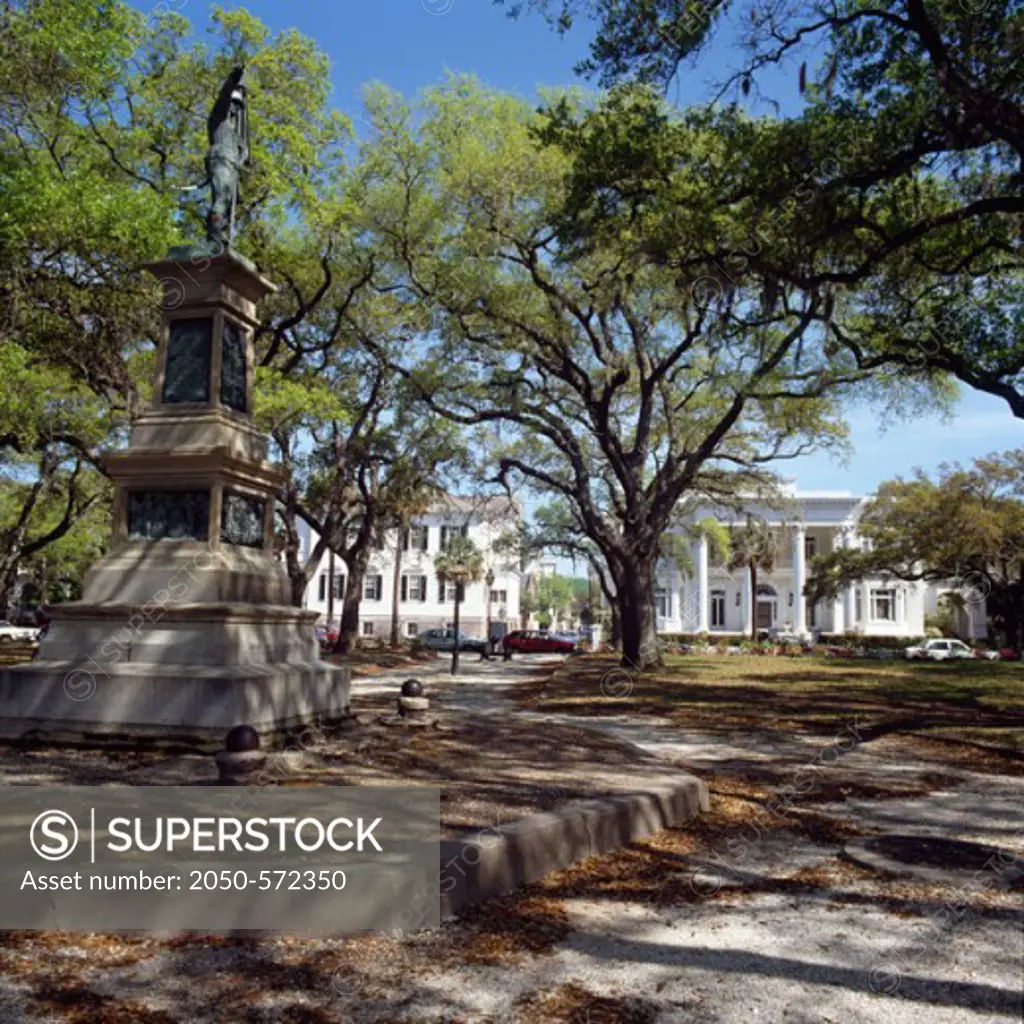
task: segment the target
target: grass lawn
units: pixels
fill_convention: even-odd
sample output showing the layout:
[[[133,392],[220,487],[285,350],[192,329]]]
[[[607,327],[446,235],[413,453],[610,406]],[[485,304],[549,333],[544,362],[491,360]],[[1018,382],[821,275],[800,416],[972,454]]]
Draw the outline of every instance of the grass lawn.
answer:
[[[518,689],[519,703],[541,711],[591,715],[651,715],[691,729],[720,733],[767,729],[834,735],[855,715],[873,736],[894,732],[913,732],[1002,748],[1009,760],[1024,759],[1024,664],[980,661],[928,662],[849,660],[807,656],[799,658],[759,656],[667,656],[664,668],[644,673],[621,668],[613,655],[587,655],[571,659],[549,678]]]

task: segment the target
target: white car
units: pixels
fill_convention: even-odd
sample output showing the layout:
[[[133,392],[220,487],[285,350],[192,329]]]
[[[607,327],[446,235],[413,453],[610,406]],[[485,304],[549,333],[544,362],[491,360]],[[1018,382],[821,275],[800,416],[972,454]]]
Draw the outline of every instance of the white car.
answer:
[[[0,619],[0,644],[19,642],[36,642],[40,631],[35,628],[18,627],[13,625],[7,620]]]
[[[938,661],[961,658],[973,659],[975,655],[973,649],[961,641],[954,639],[930,639],[919,645],[906,648],[905,653],[907,659],[913,660],[917,659]]]

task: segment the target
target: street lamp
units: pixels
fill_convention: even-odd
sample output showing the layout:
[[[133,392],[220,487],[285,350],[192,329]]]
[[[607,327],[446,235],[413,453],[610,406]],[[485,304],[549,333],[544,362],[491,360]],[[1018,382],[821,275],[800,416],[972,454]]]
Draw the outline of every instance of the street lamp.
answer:
[[[492,587],[495,581],[495,575],[492,569],[489,567],[484,579],[487,590],[486,597],[486,629],[485,640],[489,645],[491,637],[491,605]]]

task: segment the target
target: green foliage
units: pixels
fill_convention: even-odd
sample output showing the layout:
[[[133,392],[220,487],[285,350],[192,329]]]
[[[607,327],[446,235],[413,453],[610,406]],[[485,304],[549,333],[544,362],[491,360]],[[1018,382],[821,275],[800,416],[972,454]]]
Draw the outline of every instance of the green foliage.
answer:
[[[485,569],[483,556],[472,540],[457,534],[449,542],[445,550],[434,558],[434,568],[438,578],[455,584],[460,587],[464,587],[483,578]]]
[[[572,578],[555,574],[538,577],[537,584],[536,607],[538,623],[545,627],[562,620],[568,615],[576,596],[574,582]]]
[[[323,230],[343,216],[343,203],[334,199],[331,186],[341,176],[341,149],[349,137],[349,123],[329,106],[328,58],[294,30],[273,37],[249,12],[214,9],[214,45],[190,39],[189,22],[163,5],[148,17],[117,0],[97,5],[74,0],[15,0],[0,11],[0,290],[0,337],[14,337],[37,358],[69,371],[129,420],[140,412],[148,389],[145,362],[134,358],[155,335],[160,320],[154,285],[139,272],[140,264],[163,255],[171,244],[200,237],[202,193],[183,203],[183,190],[205,177],[206,116],[228,67],[239,58],[248,61],[254,131],[253,165],[243,187],[241,246],[273,277],[277,260],[288,267],[289,222]]]
[[[736,9],[744,29],[745,57],[740,71],[716,83],[719,105],[687,113],[683,123],[713,125],[726,153],[728,192],[710,206],[679,194],[676,218],[651,216],[650,202],[677,163],[702,162],[716,181],[721,171],[687,132],[658,114],[657,91],[668,87],[685,59],[694,59],[719,31],[737,32],[737,21],[722,18],[731,5],[655,0],[527,0],[508,4],[514,13],[538,9],[564,32],[581,13],[597,22],[589,60],[577,69],[615,87],[606,109],[614,118],[555,109],[549,132],[573,140],[578,159],[559,237],[572,246],[585,246],[607,229],[607,218],[628,222],[643,245],[672,266],[690,254],[690,222],[715,225],[719,237],[707,247],[709,271],[722,286],[756,275],[772,295],[780,282],[802,289],[831,287],[830,345],[840,369],[847,361],[919,382],[944,373],[1006,400],[1017,417],[1024,416],[1019,370],[1024,358],[1021,324],[1020,191],[1024,173],[1024,9],[1013,0],[971,5],[958,0],[810,3],[768,10],[753,2]],[[758,87],[772,70],[814,55],[817,67],[800,66],[799,82],[805,105],[797,115],[753,119],[739,112],[749,95],[773,103]],[[739,236],[721,215],[738,212]]]

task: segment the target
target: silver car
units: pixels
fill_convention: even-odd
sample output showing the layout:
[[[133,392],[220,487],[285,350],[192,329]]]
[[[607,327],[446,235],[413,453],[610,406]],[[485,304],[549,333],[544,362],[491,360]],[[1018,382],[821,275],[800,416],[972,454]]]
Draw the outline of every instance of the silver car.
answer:
[[[429,629],[419,637],[419,643],[423,646],[433,650],[450,651],[455,647],[455,631],[451,629],[438,629]],[[487,648],[487,642],[482,639],[471,637],[460,630],[459,635],[458,646],[460,651],[469,651],[483,654]]]

